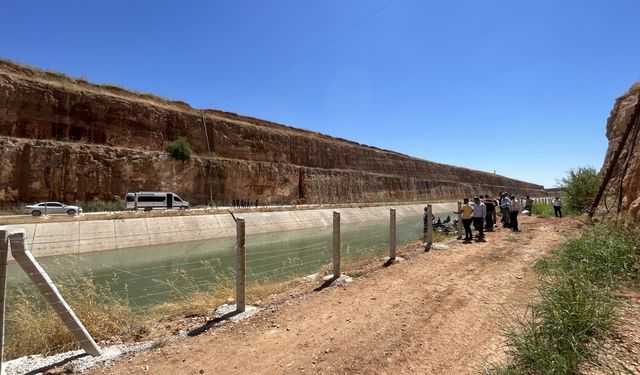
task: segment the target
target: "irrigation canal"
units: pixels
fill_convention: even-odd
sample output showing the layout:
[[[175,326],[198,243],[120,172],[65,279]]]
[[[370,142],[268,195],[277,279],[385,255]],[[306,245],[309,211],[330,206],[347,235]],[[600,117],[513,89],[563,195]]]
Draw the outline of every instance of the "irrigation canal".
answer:
[[[179,301],[198,291],[212,291],[217,286],[234,279],[235,255],[235,237],[120,249],[41,258],[40,263],[57,285],[70,285],[90,282],[94,285],[107,288],[128,302],[133,309],[141,311],[165,302]],[[322,267],[331,263],[332,243],[332,226],[251,235],[246,237],[247,266],[247,277],[249,284],[283,280],[314,273]],[[342,259],[357,259],[363,257],[381,256],[388,252],[389,230],[389,220],[385,219],[361,223],[341,224]],[[397,246],[420,239],[422,235],[422,216],[414,215],[397,218]],[[8,272],[8,289],[22,290],[29,295],[37,293],[17,264],[11,263]],[[434,212],[436,216],[446,216],[447,213]]]

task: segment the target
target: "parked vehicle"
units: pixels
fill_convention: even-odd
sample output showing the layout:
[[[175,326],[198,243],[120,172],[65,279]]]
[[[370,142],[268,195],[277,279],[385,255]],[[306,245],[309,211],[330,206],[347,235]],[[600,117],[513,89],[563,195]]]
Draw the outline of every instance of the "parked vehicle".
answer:
[[[143,209],[146,211],[150,211],[154,209],[189,209],[189,203],[181,199],[179,196],[172,192],[138,192],[136,193],[127,193],[126,200],[126,209],[133,210]]]
[[[67,214],[71,216],[82,213],[82,209],[78,206],[68,205],[58,202],[42,202],[32,205],[27,205],[23,210],[24,213],[29,214],[36,216],[54,214]]]

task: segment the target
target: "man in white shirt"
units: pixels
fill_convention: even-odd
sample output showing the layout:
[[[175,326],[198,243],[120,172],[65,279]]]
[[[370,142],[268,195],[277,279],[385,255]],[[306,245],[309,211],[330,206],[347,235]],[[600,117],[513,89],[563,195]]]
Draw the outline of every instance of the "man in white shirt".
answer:
[[[486,215],[486,206],[482,202],[479,197],[474,197],[474,202],[472,216],[474,228],[478,231],[478,241],[484,241],[483,221]]]

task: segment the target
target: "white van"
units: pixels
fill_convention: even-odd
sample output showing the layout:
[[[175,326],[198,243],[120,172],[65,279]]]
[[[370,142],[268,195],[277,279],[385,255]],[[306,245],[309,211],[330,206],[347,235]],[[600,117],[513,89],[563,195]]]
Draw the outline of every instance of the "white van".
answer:
[[[138,192],[136,193],[127,193],[126,200],[126,209],[133,210],[143,209],[146,211],[150,211],[153,209],[189,209],[189,203],[181,199],[179,196],[172,192]]]

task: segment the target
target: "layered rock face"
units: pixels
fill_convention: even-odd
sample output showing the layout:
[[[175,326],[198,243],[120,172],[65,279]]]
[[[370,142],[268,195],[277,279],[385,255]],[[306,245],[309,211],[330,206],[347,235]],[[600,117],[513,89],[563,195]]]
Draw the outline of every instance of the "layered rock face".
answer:
[[[196,110],[183,103],[132,92],[113,86],[102,86],[5,62],[0,62],[0,154],[3,162],[0,168],[0,201],[32,201],[40,199],[79,200],[121,197],[129,191],[173,191],[194,203],[227,202],[232,199],[257,200],[262,204],[393,201],[406,201],[432,199],[452,199],[476,193],[495,193],[502,190],[535,196],[544,195],[542,186],[487,173],[432,162],[266,121],[213,110]],[[188,162],[173,161],[164,151],[166,144],[180,136],[186,137],[197,155]]]
[[[610,179],[604,181],[605,193],[600,206],[606,210],[624,214],[631,222],[640,223],[640,141],[638,136],[640,131],[640,82],[634,85],[627,93],[617,99],[608,119],[606,133],[609,143],[602,171],[603,176],[611,175]]]

